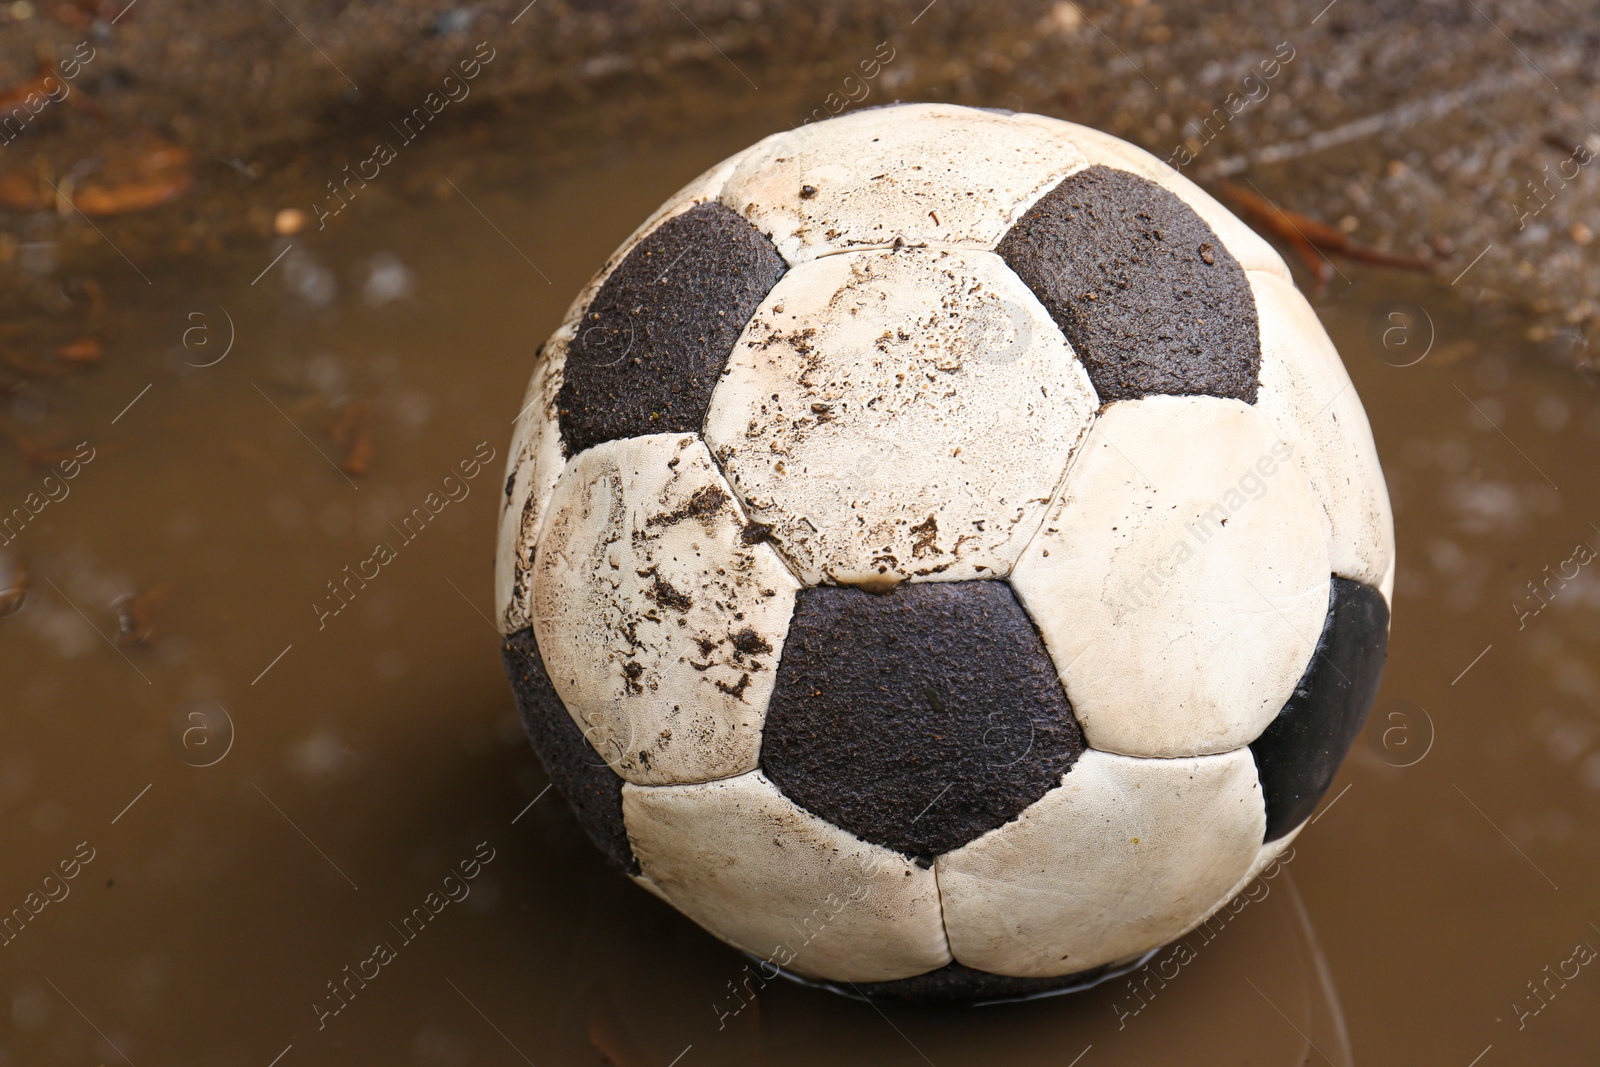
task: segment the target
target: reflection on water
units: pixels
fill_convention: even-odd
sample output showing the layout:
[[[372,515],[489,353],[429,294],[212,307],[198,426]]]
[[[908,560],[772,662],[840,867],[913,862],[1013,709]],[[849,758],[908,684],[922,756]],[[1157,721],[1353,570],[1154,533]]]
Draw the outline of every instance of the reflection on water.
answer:
[[[184,267],[102,277],[105,352],[95,370],[21,381],[7,396],[3,502],[48,499],[0,551],[0,670],[6,696],[0,764],[6,858],[0,908],[26,911],[0,948],[0,1063],[484,1064],[963,1063],[1409,1064],[1435,1062],[1569,1062],[1591,1045],[1598,981],[1582,974],[1518,1027],[1528,979],[1590,937],[1600,820],[1600,732],[1596,688],[1600,577],[1577,546],[1598,545],[1600,409],[1592,386],[1544,357],[1516,320],[1471,308],[1445,283],[1352,268],[1318,302],[1370,412],[1396,506],[1400,555],[1390,664],[1375,717],[1286,870],[1177,968],[1131,975],[1076,996],[972,1011],[877,1007],[778,982],[744,994],[738,1013],[726,1010],[745,961],[603,867],[539,772],[517,725],[488,613],[498,471],[533,353],[592,269],[675,186],[772,127],[772,121],[629,155],[627,143],[601,143],[583,165],[551,173],[512,145],[466,149],[443,138],[397,162],[396,185],[427,192],[314,232],[215,253]],[[58,345],[80,331],[83,305],[68,294],[61,317],[26,325],[25,335]],[[414,930],[406,919],[434,891],[459,896]],[[466,478],[461,462],[477,457],[491,475]],[[461,862],[493,853],[466,881]]]

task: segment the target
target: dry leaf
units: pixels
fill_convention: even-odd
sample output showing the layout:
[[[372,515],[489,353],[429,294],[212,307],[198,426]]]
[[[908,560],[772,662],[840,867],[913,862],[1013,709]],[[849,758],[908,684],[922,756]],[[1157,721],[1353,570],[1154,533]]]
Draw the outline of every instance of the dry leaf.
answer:
[[[240,439],[228,439],[224,443],[227,452],[235,459],[262,470],[276,470],[275,465],[267,454],[250,442]]]
[[[70,198],[70,203],[86,216],[97,218],[140,211],[166,203],[177,198],[187,191],[192,182],[192,175],[186,171],[149,178],[136,178],[110,183],[86,183],[78,187]]]
[[[90,219],[145,210],[175,199],[187,192],[193,181],[190,151],[149,131],[136,131],[132,136],[102,143],[95,172],[76,181],[51,179],[46,160],[37,160],[37,172],[15,169],[0,175],[0,206],[19,213],[54,209],[69,214],[74,208]]]
[[[25,377],[34,378],[58,376],[67,373],[65,368],[55,366],[32,363],[10,352],[0,352],[0,362],[9,369]]]
[[[1281,208],[1261,196],[1229,183],[1220,183],[1219,191],[1245,216],[1288,243],[1319,282],[1326,282],[1332,267],[1319,252],[1384,266],[1432,273],[1436,267],[1431,261],[1381,251],[1352,241],[1343,231],[1301,214]]]
[[[103,343],[95,336],[84,336],[57,348],[55,355],[58,360],[75,365],[84,365],[98,363],[103,353]]]
[[[615,1067],[646,1067],[651,1061],[644,1053],[609,998],[603,994],[591,1004],[589,1014],[588,1037],[591,1044],[604,1060]]]
[[[340,465],[345,472],[354,476],[364,476],[368,471],[375,452],[369,429],[370,405],[362,401],[347,401],[341,410],[339,417],[329,426],[329,434],[335,443],[346,449],[346,454]]]

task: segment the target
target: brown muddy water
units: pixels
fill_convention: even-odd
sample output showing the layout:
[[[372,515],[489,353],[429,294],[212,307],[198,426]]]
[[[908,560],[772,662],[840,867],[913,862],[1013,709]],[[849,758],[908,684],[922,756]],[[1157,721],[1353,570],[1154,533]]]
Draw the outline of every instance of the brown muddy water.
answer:
[[[1584,563],[1600,543],[1600,395],[1527,342],[1525,324],[1470,308],[1447,283],[1345,264],[1317,303],[1369,410],[1396,506],[1399,560],[1389,669],[1368,729],[1290,859],[1185,952],[1160,954],[1147,970],[1078,995],[978,1009],[879,1007],[792,985],[752,982],[744,960],[605,867],[547,783],[519,729],[489,616],[496,503],[509,434],[534,352],[583,281],[635,224],[683,181],[787,119],[718,125],[658,146],[604,134],[557,168],[509,135],[402,155],[386,207],[334,216],[326,228],[169,264],[133,262],[103,274],[105,356],[94,370],[34,381],[6,400],[8,425],[47,454],[47,467],[0,455],[0,503],[52,496],[0,561],[26,567],[26,598],[0,626],[0,912],[51,898],[0,946],[0,1064],[456,1065],[963,1064],[1417,1065],[1594,1064],[1600,1054],[1600,741],[1600,561]],[[383,539],[397,554],[337,615],[327,588]],[[389,526],[466,469],[465,489],[409,540]],[[400,923],[460,871],[475,874],[424,928]],[[394,954],[354,995],[330,991],[382,941]],[[72,315],[17,327],[18,336],[69,340]]]

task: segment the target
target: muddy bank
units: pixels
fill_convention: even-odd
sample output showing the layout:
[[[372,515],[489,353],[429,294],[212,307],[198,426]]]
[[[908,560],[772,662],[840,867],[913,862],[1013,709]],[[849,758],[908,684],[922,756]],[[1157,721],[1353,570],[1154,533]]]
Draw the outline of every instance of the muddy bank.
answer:
[[[335,209],[326,185],[348,166],[372,166],[377,141],[411,136],[435,115],[426,136],[459,170],[502,122],[527,130],[553,164],[582,157],[607,133],[666,140],[712,116],[773,130],[842,109],[899,99],[941,100],[1031,110],[1094,124],[1144,146],[1216,190],[1224,183],[1325,224],[1357,245],[1419,259],[1476,297],[1536,312],[1531,339],[1583,366],[1600,316],[1593,152],[1600,151],[1594,54],[1600,21],[1576,4],[1499,3],[1489,10],[1450,3],[1265,3],[1261,5],[1039,2],[998,5],[959,0],[883,5],[705,0],[659,3],[506,0],[456,6],[421,2],[269,5],[80,0],[0,5],[0,85],[9,87],[0,120],[0,261],[9,300],[64,310],[63,282],[129,261],[149,264],[264,242]],[[439,189],[439,175],[411,176],[365,198],[360,211]],[[1344,285],[1340,258],[1300,248],[1305,265]],[[73,205],[96,216],[92,230]]]

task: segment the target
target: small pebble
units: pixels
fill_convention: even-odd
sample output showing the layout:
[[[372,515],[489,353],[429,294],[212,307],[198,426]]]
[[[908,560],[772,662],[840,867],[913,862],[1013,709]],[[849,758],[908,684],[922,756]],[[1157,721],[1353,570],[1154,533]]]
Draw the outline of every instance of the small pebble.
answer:
[[[465,33],[472,28],[477,16],[470,8],[456,8],[441,13],[435,16],[432,27],[433,34],[437,36],[454,35]]]
[[[1059,0],[1041,22],[1061,32],[1070,32],[1079,28],[1083,20],[1083,15],[1077,5],[1066,0]]]

